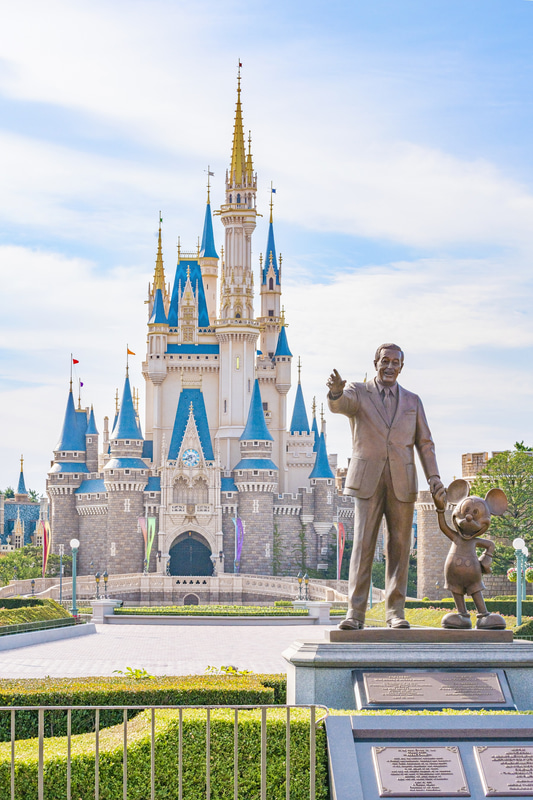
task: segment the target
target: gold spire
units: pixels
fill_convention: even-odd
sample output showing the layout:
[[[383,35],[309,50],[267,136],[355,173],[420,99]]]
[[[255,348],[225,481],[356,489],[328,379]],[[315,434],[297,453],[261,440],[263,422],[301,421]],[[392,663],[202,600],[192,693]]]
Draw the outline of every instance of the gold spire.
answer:
[[[241,99],[241,74],[240,76],[241,64],[239,60],[238,75],[237,100],[234,127],[233,145],[232,150],[230,173],[230,185],[237,186],[242,186],[244,181],[245,159],[244,133],[243,129]]]
[[[323,426],[324,420],[324,406],[322,402],[321,407],[321,413],[320,411],[321,418],[321,422]]]
[[[298,359],[298,363],[297,367],[298,371],[298,384],[302,383],[301,382],[301,360],[299,355]]]
[[[248,152],[246,160],[246,174],[247,184],[251,185],[253,181],[253,167],[251,147],[251,131],[249,131],[248,144]]]
[[[210,171],[210,167],[208,164],[207,173],[207,204],[210,204],[210,177],[215,175],[214,174],[214,173]]]
[[[312,413],[314,418],[316,418],[316,396],[313,397],[312,406]]]
[[[162,221],[161,210],[159,216],[159,221],[158,244],[156,262],[153,285],[153,295],[159,288],[164,296],[165,290],[165,278],[162,253],[162,248],[161,227]]]
[[[24,459],[22,454],[21,453],[20,462],[20,471],[22,474],[23,470],[23,465]]]
[[[286,327],[285,317],[285,313],[284,306],[282,306],[281,315],[281,327]]]

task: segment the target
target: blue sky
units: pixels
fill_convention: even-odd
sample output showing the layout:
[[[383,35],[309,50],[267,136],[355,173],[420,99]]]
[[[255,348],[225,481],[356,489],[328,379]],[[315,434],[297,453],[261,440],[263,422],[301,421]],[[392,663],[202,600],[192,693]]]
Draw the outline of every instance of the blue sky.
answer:
[[[302,358],[305,399],[323,401],[325,378],[334,364],[350,380],[372,373],[374,347],[384,340],[400,341],[407,354],[402,383],[423,396],[445,482],[459,474],[461,452],[504,449],[520,439],[531,443],[532,357],[533,159],[531,155],[533,52],[533,3],[529,0],[352,0],[345,2],[170,2],[137,0],[75,4],[60,0],[23,0],[0,11],[0,268],[3,288],[0,301],[0,488],[16,482],[20,452],[26,457],[27,484],[41,490],[65,409],[70,351],[79,359],[84,404],[94,403],[98,425],[113,412],[115,388],[123,382],[125,342],[138,354],[131,362],[132,382],[143,390],[140,366],[145,345],[146,288],[153,272],[158,211],[163,213],[165,267],[172,277],[178,235],[184,247],[194,248],[204,217],[206,165],[213,169],[212,206],[222,201],[224,175],[230,152],[238,58],[242,59],[244,123],[251,130],[262,217],[254,237],[254,259],[265,249],[270,180],[277,188],[275,211],[276,244],[284,259],[284,297],[291,350]],[[344,462],[349,453],[347,421],[328,415],[328,448]],[[215,222],[217,245],[224,240]]]

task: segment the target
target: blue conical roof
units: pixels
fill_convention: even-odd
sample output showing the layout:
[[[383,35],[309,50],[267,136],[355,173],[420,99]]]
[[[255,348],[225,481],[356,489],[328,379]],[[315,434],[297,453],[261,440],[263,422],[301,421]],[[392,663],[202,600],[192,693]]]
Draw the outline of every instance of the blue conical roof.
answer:
[[[279,286],[279,269],[277,261],[274,237],[273,223],[271,219],[269,226],[266,254],[263,265],[262,278],[262,284],[267,284],[267,276],[271,263],[275,273],[275,281]]]
[[[311,432],[314,433],[314,437],[313,452],[317,453],[319,443],[320,435],[318,431],[318,427],[317,423],[316,416],[313,416],[313,419],[311,428]]]
[[[215,248],[211,210],[210,202],[208,200],[206,207],[202,240],[200,252],[200,257],[219,258]]]
[[[246,426],[240,438],[241,441],[252,441],[256,440],[265,441],[273,441],[273,438],[268,430],[265,419],[258,379],[256,378],[254,384]]]
[[[301,385],[299,382],[297,389],[293,412],[291,421],[290,432],[293,433],[310,433],[309,425]]]
[[[87,426],[86,435],[98,435],[98,431],[96,426],[94,412],[92,406],[91,409]]]
[[[190,388],[184,388],[180,393],[173,431],[167,458],[173,460],[178,458],[191,411],[195,422],[205,461],[214,461],[213,449],[203,394],[200,389]]]
[[[62,431],[58,442],[55,448],[56,451],[85,451],[85,434],[87,426],[87,420],[85,412],[77,412],[75,408],[72,390],[70,390],[68,398]]]
[[[149,324],[168,324],[167,317],[165,311],[163,298],[161,289],[157,289],[155,294],[154,303],[153,307],[152,314],[149,320]]]
[[[187,271],[189,268],[191,285],[196,295],[197,287],[198,289],[198,327],[209,327],[209,318],[201,269],[198,260],[194,259],[188,259],[183,261],[179,261],[177,265],[168,315],[168,324],[172,327],[178,327],[179,304],[181,300],[180,293],[183,294],[187,279]]]
[[[111,436],[111,440],[124,439],[129,439],[138,440],[143,438],[138,424],[133,402],[130,384],[128,375],[126,375],[121,405]]]
[[[22,468],[21,467],[17,489],[17,494],[27,494],[27,492],[25,484],[24,476]]]
[[[329,464],[324,433],[322,433],[319,437],[314,468],[309,476],[310,479],[325,478],[330,479],[334,479],[334,475]]]
[[[279,333],[276,350],[274,357],[285,356],[293,357],[289,348],[288,343],[285,326],[283,324]]]

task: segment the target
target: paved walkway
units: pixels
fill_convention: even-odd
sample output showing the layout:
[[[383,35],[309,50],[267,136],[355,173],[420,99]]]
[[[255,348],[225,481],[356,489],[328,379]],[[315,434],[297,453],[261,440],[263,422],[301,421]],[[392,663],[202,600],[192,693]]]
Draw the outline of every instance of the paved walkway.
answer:
[[[204,674],[207,666],[231,665],[256,672],[277,673],[286,671],[286,662],[280,654],[296,639],[323,640],[325,631],[335,627],[331,625],[323,626],[193,626],[99,625],[95,634],[63,641],[39,644],[0,653],[0,678],[24,678],[101,675],[112,675],[114,670],[124,670],[128,667],[143,668],[155,675]]]

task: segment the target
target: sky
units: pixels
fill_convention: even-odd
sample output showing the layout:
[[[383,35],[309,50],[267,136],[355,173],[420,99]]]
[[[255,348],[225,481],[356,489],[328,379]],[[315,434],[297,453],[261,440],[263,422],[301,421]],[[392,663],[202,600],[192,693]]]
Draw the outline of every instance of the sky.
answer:
[[[61,428],[68,393],[70,354],[80,361],[74,378],[83,381],[82,404],[94,406],[98,428],[114,411],[114,393],[124,380],[126,343],[137,354],[129,360],[132,383],[143,392],[141,365],[146,347],[146,295],[154,270],[159,212],[163,215],[163,250],[168,279],[174,272],[178,235],[185,250],[194,249],[202,230],[207,166],[214,172],[211,194],[213,209],[223,201],[224,175],[230,159],[238,59],[242,62],[242,98],[245,129],[251,129],[260,216],[252,244],[256,275],[266,246],[270,181],[276,188],[274,213],[276,248],[283,256],[283,296],[290,349],[302,362],[302,385],[307,405],[325,403],[325,382],[333,366],[349,381],[373,376],[373,352],[381,342],[398,342],[407,354],[400,382],[423,398],[445,484],[461,473],[461,453],[507,449],[519,440],[532,445],[533,355],[533,159],[532,154],[533,2],[529,0],[396,0],[264,1],[94,0],[90,4],[55,0],[2,2],[0,9],[0,489],[17,485],[20,455],[24,453],[26,485],[41,492]],[[351,450],[347,419],[326,412],[328,449],[344,465]],[[215,244],[223,244],[222,227],[215,217]]]

